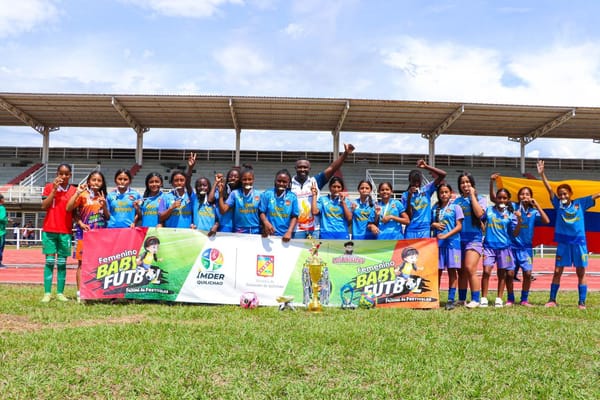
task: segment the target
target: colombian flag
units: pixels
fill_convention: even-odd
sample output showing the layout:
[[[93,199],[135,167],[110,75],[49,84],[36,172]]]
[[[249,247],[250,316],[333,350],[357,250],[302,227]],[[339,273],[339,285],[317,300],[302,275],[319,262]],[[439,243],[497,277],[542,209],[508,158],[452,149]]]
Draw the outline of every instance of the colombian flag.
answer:
[[[511,201],[518,202],[517,194],[520,188],[526,186],[531,188],[533,192],[533,197],[544,210],[550,218],[550,225],[536,225],[534,233],[533,244],[534,247],[540,244],[553,245],[557,245],[553,240],[556,213],[550,201],[548,192],[541,180],[505,177],[499,177],[496,182],[498,188],[506,188],[512,195]],[[585,226],[587,241],[588,251],[595,253],[600,253],[600,199],[596,199],[596,205],[585,212]],[[572,200],[598,193],[600,192],[600,182],[596,181],[574,180],[567,180],[554,182],[550,180],[550,184],[554,191],[561,184],[565,183],[570,185],[573,190]]]

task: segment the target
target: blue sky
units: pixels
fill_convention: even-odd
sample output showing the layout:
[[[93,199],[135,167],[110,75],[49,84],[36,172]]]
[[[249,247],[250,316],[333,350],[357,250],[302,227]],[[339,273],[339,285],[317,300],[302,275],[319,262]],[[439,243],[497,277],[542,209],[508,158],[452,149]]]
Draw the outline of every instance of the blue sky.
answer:
[[[573,106],[600,106],[600,33],[596,19],[600,12],[600,3],[585,1],[423,1],[211,0],[0,0],[0,92],[232,95],[355,98],[446,101]],[[135,147],[135,134],[131,130],[63,129],[51,134],[50,146]],[[231,149],[235,147],[235,132],[183,132],[180,144],[163,130],[153,129],[145,137],[145,147]],[[427,142],[416,135],[362,135],[342,132],[342,141],[354,143],[359,151],[378,152],[427,153]],[[519,155],[519,145],[502,138],[482,141],[473,137],[439,137],[435,149],[442,154]],[[242,131],[243,149],[316,150],[332,147],[329,133],[290,134],[278,144],[264,139],[268,132]],[[538,157],[599,158],[600,146],[589,141],[565,141],[542,139],[527,145],[527,156]],[[41,136],[30,128],[0,127],[0,146],[41,146]]]

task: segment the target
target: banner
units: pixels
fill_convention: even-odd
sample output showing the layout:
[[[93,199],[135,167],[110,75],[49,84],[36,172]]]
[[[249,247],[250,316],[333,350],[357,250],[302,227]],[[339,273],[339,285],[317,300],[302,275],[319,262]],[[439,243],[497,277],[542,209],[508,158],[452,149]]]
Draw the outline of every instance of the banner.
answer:
[[[550,225],[536,225],[534,232],[533,247],[543,244],[556,246],[554,239],[554,229],[556,218],[556,212],[550,200],[549,195],[542,180],[505,177],[499,177],[496,181],[498,188],[505,188],[511,193],[513,201],[518,202],[517,194],[520,188],[525,186],[530,187],[533,191],[533,198],[537,201],[547,214],[550,219]],[[588,251],[596,253],[600,252],[600,201],[597,200],[595,206],[587,210],[585,214],[585,226]],[[600,192],[600,182],[596,181],[574,180],[567,180],[563,181],[549,182],[554,191],[559,185],[564,183],[569,184],[573,191],[573,199],[584,197]]]
[[[85,232],[81,298],[86,300],[117,298],[219,304],[238,304],[243,292],[256,292],[262,305],[278,305],[276,298],[283,295],[293,296],[295,305],[307,304],[313,294],[306,264],[310,250],[318,242],[302,239],[283,243],[280,238],[264,238],[259,235],[220,233],[212,238],[197,230],[162,228],[137,228],[133,229],[104,229]],[[362,292],[372,292],[377,298],[377,307],[435,308],[439,305],[438,280],[438,251],[436,238],[398,241],[361,241],[325,240],[319,241],[318,255],[324,264],[319,295],[321,303],[325,306],[340,306],[343,298],[357,305]]]

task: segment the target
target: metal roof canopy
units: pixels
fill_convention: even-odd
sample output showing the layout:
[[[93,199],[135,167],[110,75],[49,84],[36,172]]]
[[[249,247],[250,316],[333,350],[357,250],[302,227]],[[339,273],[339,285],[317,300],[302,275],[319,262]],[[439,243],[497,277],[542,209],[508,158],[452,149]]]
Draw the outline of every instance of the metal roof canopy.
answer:
[[[30,126],[43,135],[43,162],[47,163],[49,133],[62,127],[94,127],[117,128],[130,127],[137,133],[136,162],[142,165],[143,134],[152,128],[201,129],[230,129],[236,132],[236,158],[239,163],[241,130],[312,131],[330,131],[333,136],[333,154],[337,158],[340,131],[417,134],[429,140],[429,163],[435,163],[435,139],[441,135],[462,135],[492,137],[504,137],[521,143],[521,168],[524,173],[524,146],[539,137],[570,139],[590,139],[600,144],[600,108],[586,107],[532,106],[471,103],[352,99],[224,96],[143,95],[0,93],[0,126]]]

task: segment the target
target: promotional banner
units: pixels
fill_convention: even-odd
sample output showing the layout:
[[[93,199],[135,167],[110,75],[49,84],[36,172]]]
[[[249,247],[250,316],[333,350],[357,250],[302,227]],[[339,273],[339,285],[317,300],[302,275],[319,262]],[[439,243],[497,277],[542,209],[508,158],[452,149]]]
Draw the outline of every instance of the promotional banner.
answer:
[[[550,225],[536,225],[534,233],[533,244],[534,247],[542,244],[557,246],[554,240],[554,229],[556,218],[556,213],[550,201],[549,194],[541,180],[506,177],[498,177],[497,182],[498,188],[505,188],[512,194],[512,201],[518,202],[517,194],[520,188],[527,186],[533,190],[533,198],[537,201],[547,214],[550,219]],[[600,252],[600,201],[596,201],[595,206],[587,210],[585,214],[585,226],[588,251],[595,253]],[[554,191],[561,183],[569,184],[573,191],[572,199],[575,199],[591,195],[600,192],[600,182],[596,181],[574,180],[567,180],[563,181],[549,181]]]
[[[276,305],[279,296],[293,296],[295,305],[308,304],[312,296],[313,287],[318,287],[318,298],[323,306],[357,305],[364,294],[376,299],[378,307],[437,308],[439,304],[438,281],[438,250],[436,239],[391,241],[293,240],[285,244],[278,238],[264,238],[258,235],[220,233],[210,238],[203,232],[187,229],[154,228],[106,229],[85,232],[81,298],[86,300],[116,298],[220,304],[239,304],[240,296],[247,291],[256,293],[261,305]],[[308,265],[316,260],[322,265],[317,286],[312,285]]]

